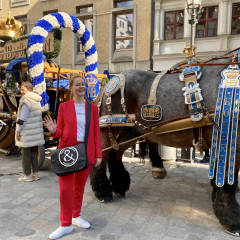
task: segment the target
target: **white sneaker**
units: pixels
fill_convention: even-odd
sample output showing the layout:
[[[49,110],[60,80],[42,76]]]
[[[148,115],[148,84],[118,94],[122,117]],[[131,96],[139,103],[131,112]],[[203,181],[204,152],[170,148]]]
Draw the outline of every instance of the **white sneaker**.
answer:
[[[86,229],[90,227],[90,224],[86,221],[80,216],[76,218],[72,218],[72,224],[73,224],[81,228],[82,228]]]
[[[31,175],[27,176],[25,173],[22,177],[18,178],[18,181],[21,182],[32,182],[33,180],[32,176]]]
[[[40,179],[38,173],[34,173],[36,174],[32,174],[32,177],[34,181],[36,181]]]
[[[62,236],[73,231],[73,226],[71,225],[67,227],[63,227],[61,226],[49,235],[49,239],[53,239],[52,240],[61,238]]]

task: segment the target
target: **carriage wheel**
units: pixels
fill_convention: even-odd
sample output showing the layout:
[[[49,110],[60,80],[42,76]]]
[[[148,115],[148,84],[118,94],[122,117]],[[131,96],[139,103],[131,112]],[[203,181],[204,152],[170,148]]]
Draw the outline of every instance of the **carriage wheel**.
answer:
[[[38,147],[38,164],[40,170],[43,165],[45,160],[45,147],[46,146],[42,145]]]

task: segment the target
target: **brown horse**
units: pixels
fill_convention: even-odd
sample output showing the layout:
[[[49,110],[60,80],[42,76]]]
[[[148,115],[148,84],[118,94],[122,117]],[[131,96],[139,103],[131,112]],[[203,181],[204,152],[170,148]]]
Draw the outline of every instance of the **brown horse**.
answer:
[[[124,167],[122,160],[122,156],[125,150],[136,142],[135,140],[129,142],[129,140],[146,133],[144,129],[136,125],[133,127],[111,127],[112,133],[118,143],[128,141],[128,144],[120,145],[119,150],[111,149],[103,152],[104,163],[98,170],[94,170],[91,175],[91,181],[93,190],[97,198],[102,201],[108,201],[112,200],[112,191],[123,196],[130,186],[130,176]],[[213,207],[217,217],[226,230],[236,234],[240,233],[240,209],[235,197],[235,193],[238,183],[238,176],[240,156],[237,150],[234,185],[228,185],[226,180],[224,187],[217,187],[215,184],[215,179],[210,180],[213,188],[212,195]],[[188,108],[185,104],[182,90],[184,83],[179,81],[179,73],[167,73],[160,78],[157,90],[157,104],[162,107],[162,119],[158,123],[177,120],[189,116]],[[157,74],[152,72],[148,72],[139,70],[130,70],[123,73],[126,81],[124,94],[128,114],[136,114],[136,121],[147,127],[152,125],[153,122],[146,121],[141,118],[141,107],[147,103],[152,83]],[[202,90],[203,100],[208,111],[213,113],[215,109],[218,91],[218,86],[221,79],[221,71],[227,67],[223,65],[215,65],[213,66],[205,66],[201,68],[202,76],[199,82],[200,87]],[[193,128],[162,134],[157,134],[151,133],[144,138],[151,143],[180,148],[192,147],[193,140],[196,135]],[[120,90],[112,96],[112,113],[123,113],[120,101]],[[101,128],[102,149],[111,146],[108,134],[108,127]],[[202,128],[202,135],[209,147],[211,146],[212,126],[206,126]],[[106,97],[104,94],[100,111],[101,116],[108,114],[106,103]],[[230,59],[220,59],[211,63],[230,62]],[[110,175],[109,180],[106,175],[106,167],[108,163]],[[163,169],[162,160],[158,157],[159,163],[159,167]],[[237,147],[240,147],[239,142],[239,131],[238,136]],[[155,167],[158,167],[155,158]]]

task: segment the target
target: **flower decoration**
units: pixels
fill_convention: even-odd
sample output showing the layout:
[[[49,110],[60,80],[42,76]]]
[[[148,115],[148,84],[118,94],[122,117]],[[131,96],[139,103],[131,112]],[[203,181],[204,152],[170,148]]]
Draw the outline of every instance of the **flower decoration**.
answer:
[[[98,59],[95,43],[90,33],[83,23],[77,18],[68,14],[61,12],[57,13],[52,13],[45,16],[37,22],[30,35],[28,42],[28,51],[27,49],[29,71],[30,77],[35,90],[42,98],[41,102],[42,110],[44,111],[48,110],[48,102],[49,98],[46,92],[46,85],[44,77],[43,62],[43,44],[49,32],[56,28],[60,28],[62,27],[71,29],[80,39],[82,43],[85,54],[85,71],[89,73],[98,73],[97,68],[97,57]]]
[[[19,84],[17,83],[15,78],[14,75],[7,73],[5,75],[5,79],[3,79],[3,83],[2,86],[5,92],[6,90],[7,94],[14,94],[14,95],[18,93],[19,91]]]

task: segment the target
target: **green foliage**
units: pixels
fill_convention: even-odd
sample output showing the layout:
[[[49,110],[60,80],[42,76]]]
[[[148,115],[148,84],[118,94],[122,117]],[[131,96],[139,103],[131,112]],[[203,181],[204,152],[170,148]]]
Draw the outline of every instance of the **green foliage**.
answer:
[[[106,77],[104,77],[102,78],[101,89],[104,88],[109,81],[110,80]]]
[[[12,43],[17,42],[21,40],[29,38],[29,36],[31,35],[27,34],[19,37],[13,37],[11,38],[11,42],[14,42]]]
[[[5,79],[3,79],[3,83],[2,86],[4,90],[5,91],[9,94],[14,94],[18,93],[19,87],[18,83],[17,83],[14,75],[7,73],[5,75]]]
[[[54,37],[54,50],[51,52],[43,52],[43,53],[46,57],[48,59],[54,59],[58,57],[60,53],[61,49],[61,43],[62,35],[62,31],[59,29],[54,29],[52,30]]]
[[[5,45],[5,41],[0,40],[0,47],[3,47]]]
[[[25,39],[29,38],[29,36],[31,35],[27,34],[19,37],[13,37],[11,38],[11,42],[14,43],[22,40]],[[7,42],[2,40],[0,40],[0,47],[3,47]]]

